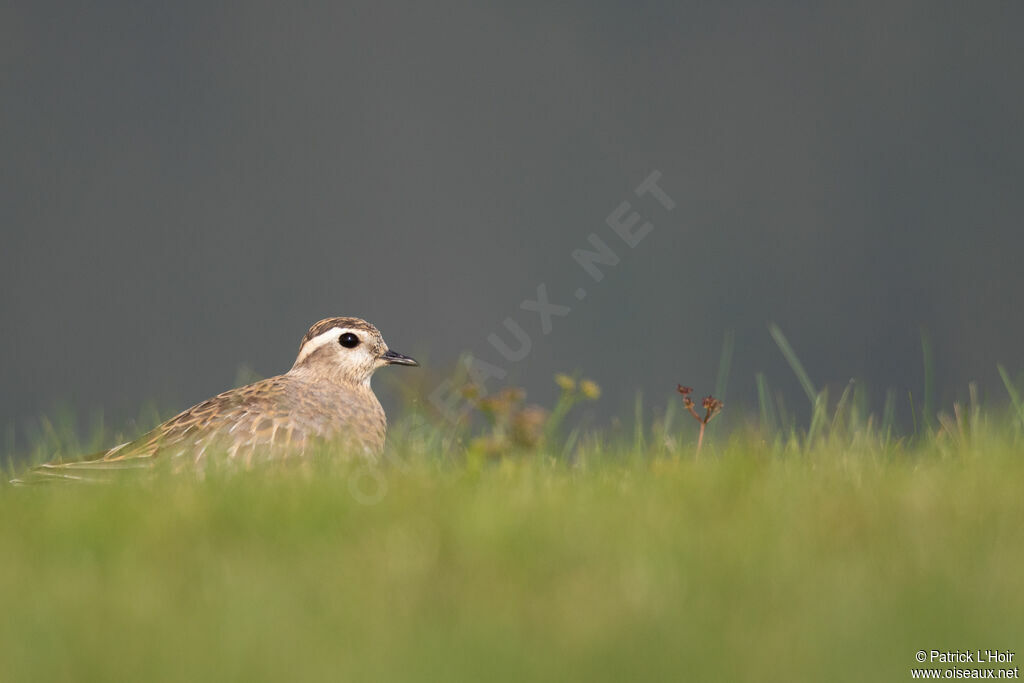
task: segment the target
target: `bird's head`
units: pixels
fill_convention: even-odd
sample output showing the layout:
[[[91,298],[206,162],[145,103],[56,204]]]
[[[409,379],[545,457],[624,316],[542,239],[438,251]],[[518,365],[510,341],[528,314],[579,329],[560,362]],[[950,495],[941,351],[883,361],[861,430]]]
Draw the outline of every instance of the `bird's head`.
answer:
[[[368,385],[374,371],[385,365],[397,365],[418,366],[417,362],[412,358],[390,350],[376,327],[362,319],[347,317],[336,317],[322,320],[314,324],[303,338],[298,355],[291,372],[309,375],[315,378],[342,380],[356,385],[363,384]]]

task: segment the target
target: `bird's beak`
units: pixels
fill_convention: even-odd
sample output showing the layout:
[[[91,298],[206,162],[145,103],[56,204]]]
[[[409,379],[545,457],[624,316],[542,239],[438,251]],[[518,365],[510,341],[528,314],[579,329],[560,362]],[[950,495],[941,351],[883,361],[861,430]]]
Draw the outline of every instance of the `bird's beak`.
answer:
[[[387,365],[395,365],[418,366],[419,364],[415,359],[388,349],[381,357]]]

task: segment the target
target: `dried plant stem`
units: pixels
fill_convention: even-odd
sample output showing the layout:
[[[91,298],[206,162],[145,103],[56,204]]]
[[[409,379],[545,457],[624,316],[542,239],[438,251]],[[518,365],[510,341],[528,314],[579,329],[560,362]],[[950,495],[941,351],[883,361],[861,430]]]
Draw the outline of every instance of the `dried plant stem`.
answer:
[[[695,408],[695,404],[690,396],[693,390],[691,388],[678,385],[677,390],[683,397],[684,406],[693,417],[699,424],[699,432],[696,450],[695,457],[699,457],[703,442],[704,435],[707,424],[723,409],[724,403],[712,396],[708,396],[702,401],[702,405],[705,409],[705,416],[699,415]]]

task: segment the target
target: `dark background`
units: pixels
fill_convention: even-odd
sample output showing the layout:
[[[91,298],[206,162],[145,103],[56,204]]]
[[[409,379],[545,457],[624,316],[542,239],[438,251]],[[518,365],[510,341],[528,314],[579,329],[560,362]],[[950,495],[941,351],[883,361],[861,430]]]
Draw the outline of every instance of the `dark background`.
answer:
[[[972,379],[991,397],[1003,397],[994,364],[1024,367],[1017,297],[1022,289],[1024,5],[1017,3],[884,3],[832,6],[750,3],[397,3],[133,2],[0,4],[0,93],[2,97],[0,418],[19,427],[64,400],[84,414],[101,407],[115,422],[134,417],[147,398],[179,409],[230,386],[243,364],[264,376],[288,369],[307,325],[330,314],[358,315],[378,324],[392,347],[448,369],[463,350],[499,362],[486,340],[511,315],[533,336],[533,351],[519,364],[499,363],[539,401],[551,397],[555,371],[578,369],[602,383],[605,414],[623,413],[638,389],[662,406],[678,380],[710,391],[724,334],[735,332],[735,358],[727,399],[752,405],[757,370],[799,403],[799,388],[765,327],[775,320],[787,334],[816,383],[839,386],[862,377],[879,397],[886,387],[920,393],[923,383],[921,329],[934,340],[937,408],[963,394]],[[624,199],[655,224],[650,236],[630,251],[603,222]],[[570,256],[595,232],[623,257],[593,284]],[[542,282],[553,301],[575,307],[543,337],[536,314],[518,309]],[[653,169],[678,206],[670,213],[631,191]],[[571,295],[582,284],[589,293],[581,303]]]

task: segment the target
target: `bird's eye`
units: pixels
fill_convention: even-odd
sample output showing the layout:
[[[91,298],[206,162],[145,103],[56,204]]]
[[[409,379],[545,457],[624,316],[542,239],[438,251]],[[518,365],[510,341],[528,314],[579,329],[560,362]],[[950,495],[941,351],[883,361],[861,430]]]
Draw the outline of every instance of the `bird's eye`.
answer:
[[[360,341],[357,335],[349,332],[341,335],[338,342],[345,348],[353,348],[359,345]]]

